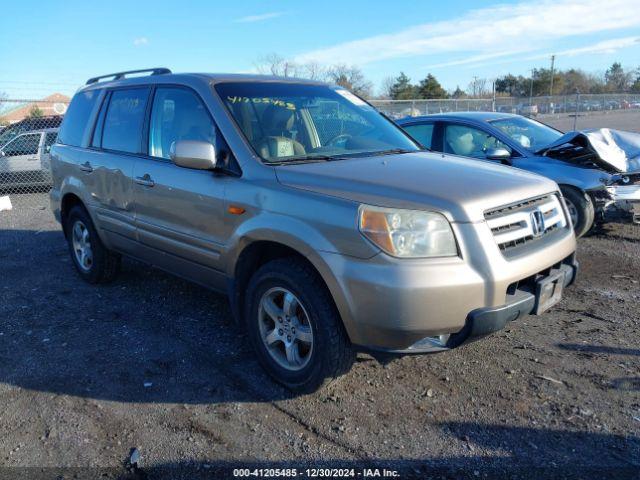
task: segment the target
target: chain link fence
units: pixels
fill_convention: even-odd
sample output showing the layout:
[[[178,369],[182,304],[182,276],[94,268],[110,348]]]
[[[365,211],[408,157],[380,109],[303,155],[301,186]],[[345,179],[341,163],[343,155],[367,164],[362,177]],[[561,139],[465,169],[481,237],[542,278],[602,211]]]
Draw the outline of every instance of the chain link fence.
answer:
[[[59,100],[0,99],[0,211],[15,209],[46,208],[48,204],[47,193],[51,186],[50,153],[51,146],[55,143],[58,130],[68,103]]]
[[[12,209],[39,209],[48,208],[48,192],[51,186],[50,149],[55,142],[58,130],[69,103],[68,97],[55,94],[42,100],[0,98],[0,212]],[[640,113],[640,94],[623,94],[575,95],[535,97],[531,98],[499,97],[492,99],[393,100],[371,100],[374,106],[393,119],[437,113],[465,111],[493,111],[533,116],[565,115],[570,116],[596,115],[611,111]]]
[[[640,111],[640,94],[575,94],[573,95],[563,95],[536,97],[501,97],[482,99],[461,98],[457,99],[376,100],[370,101],[374,106],[391,118],[396,119],[412,116],[417,116],[430,114],[467,111],[492,111],[530,116],[561,114],[578,115],[611,111]]]

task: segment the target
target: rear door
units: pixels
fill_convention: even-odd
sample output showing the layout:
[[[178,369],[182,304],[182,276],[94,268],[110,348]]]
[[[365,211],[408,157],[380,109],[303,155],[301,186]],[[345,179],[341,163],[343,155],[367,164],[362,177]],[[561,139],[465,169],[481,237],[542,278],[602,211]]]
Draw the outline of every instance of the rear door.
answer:
[[[39,132],[35,133],[31,133],[21,134],[8,143],[1,149],[2,155],[0,158],[0,185],[35,185],[41,182],[39,150],[43,134]]]
[[[42,134],[40,131],[36,133],[27,133],[19,135],[8,143],[2,149],[2,164],[0,167],[0,171],[7,172],[30,172],[40,170],[39,151]]]
[[[225,287],[221,263],[221,255],[228,232],[224,220],[224,195],[226,184],[234,178],[209,171],[188,169],[176,166],[170,159],[169,152],[172,143],[179,140],[197,140],[213,143],[220,153],[222,139],[206,107],[197,94],[189,88],[174,86],[158,86],[155,90],[151,106],[148,133],[148,156],[137,161],[135,166],[134,179],[136,223],[142,258],[151,263],[203,284],[221,288]]]
[[[111,245],[120,250],[127,252],[136,252],[133,200],[133,176],[135,163],[142,154],[143,146],[142,139],[143,127],[150,88],[147,86],[114,89],[108,92],[103,100],[90,143],[82,162],[79,166],[85,178],[85,183],[90,189],[97,223]]]

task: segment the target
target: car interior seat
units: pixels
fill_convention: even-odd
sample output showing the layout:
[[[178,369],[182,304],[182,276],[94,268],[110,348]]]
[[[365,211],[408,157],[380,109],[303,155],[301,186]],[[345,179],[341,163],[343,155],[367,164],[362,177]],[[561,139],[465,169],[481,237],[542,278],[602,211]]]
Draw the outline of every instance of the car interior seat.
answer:
[[[257,142],[257,149],[259,154],[264,158],[275,158],[293,156],[306,155],[305,147],[298,141],[292,138],[292,132],[295,120],[295,114],[292,110],[276,105],[269,105],[263,113],[261,122],[264,132],[264,137]]]

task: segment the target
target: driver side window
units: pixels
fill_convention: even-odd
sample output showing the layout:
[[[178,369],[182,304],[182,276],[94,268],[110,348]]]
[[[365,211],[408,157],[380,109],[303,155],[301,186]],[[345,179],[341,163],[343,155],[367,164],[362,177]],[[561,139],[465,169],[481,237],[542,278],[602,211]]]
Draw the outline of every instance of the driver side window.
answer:
[[[173,142],[181,140],[196,140],[215,144],[216,132],[214,124],[205,107],[197,96],[192,92],[183,88],[167,87],[159,87],[156,91],[153,101],[149,131],[149,156],[170,159],[169,152]]]
[[[464,125],[452,124],[445,125],[444,144],[444,152],[453,154],[481,159],[487,159],[487,151],[498,149],[505,149],[511,153],[511,148],[493,136],[477,128]]]

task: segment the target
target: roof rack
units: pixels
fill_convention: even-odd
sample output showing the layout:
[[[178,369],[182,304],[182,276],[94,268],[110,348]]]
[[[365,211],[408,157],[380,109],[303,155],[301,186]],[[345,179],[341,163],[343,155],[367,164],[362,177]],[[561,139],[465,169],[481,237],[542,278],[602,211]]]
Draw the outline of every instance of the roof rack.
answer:
[[[99,76],[93,77],[86,81],[87,85],[91,84],[96,83],[102,79],[109,78],[113,77],[112,80],[119,80],[123,79],[127,75],[133,74],[150,72],[150,75],[155,75],[168,74],[172,73],[170,69],[161,67],[159,68],[155,68],[134,70],[115,73]]]

